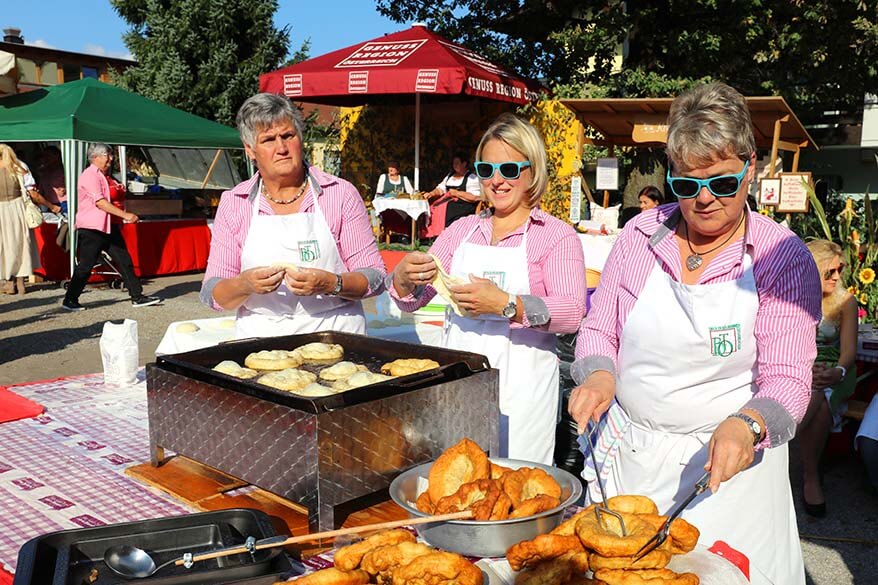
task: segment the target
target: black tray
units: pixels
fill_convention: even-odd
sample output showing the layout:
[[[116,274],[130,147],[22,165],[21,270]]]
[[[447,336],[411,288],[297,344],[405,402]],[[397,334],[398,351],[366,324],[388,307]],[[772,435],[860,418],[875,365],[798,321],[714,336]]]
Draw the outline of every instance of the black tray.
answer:
[[[248,535],[259,539],[275,536],[276,532],[268,516],[259,510],[247,509],[232,509],[51,533],[30,540],[20,548],[13,585],[84,585],[92,582],[87,578],[94,568],[99,573],[92,585],[106,585],[122,583],[141,583],[145,585],[199,585],[228,584],[269,585],[283,578],[303,573],[301,564],[293,561],[283,552],[259,551],[253,560],[247,553],[195,563],[189,570],[181,566],[168,566],[149,578],[129,580],[116,575],[103,562],[104,551],[114,545],[127,544],[141,548],[150,553],[157,565],[181,556],[186,552],[204,552],[242,544]]]
[[[391,341],[361,335],[329,331],[314,333],[233,341],[185,353],[157,357],[156,367],[197,380],[310,413],[317,414],[463,378],[490,368],[487,358],[478,354],[436,347]],[[335,343],[343,346],[346,352],[343,359],[367,366],[372,372],[379,372],[382,364],[401,358],[428,358],[439,362],[440,368],[397,378],[328,396],[308,398],[259,384],[253,380],[245,380],[226,375],[211,369],[221,361],[232,360],[242,365],[249,353],[269,349],[292,349],[312,342]]]

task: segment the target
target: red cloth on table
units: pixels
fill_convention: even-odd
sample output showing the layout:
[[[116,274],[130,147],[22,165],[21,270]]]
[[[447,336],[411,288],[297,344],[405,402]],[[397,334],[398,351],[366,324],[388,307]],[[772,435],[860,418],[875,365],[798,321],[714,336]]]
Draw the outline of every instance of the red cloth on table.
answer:
[[[211,235],[205,219],[191,219],[187,220],[142,221],[132,224],[122,224],[122,232],[137,275],[143,277],[201,270],[206,269]],[[44,223],[33,231],[40,256],[42,268],[34,271],[49,280],[60,281],[70,278],[68,256],[56,245],[57,225]]]
[[[445,226],[447,204],[451,199],[445,199],[444,195],[438,197],[435,201],[442,200],[439,204],[430,203],[430,216],[427,224],[421,233],[421,237],[428,238],[435,238],[444,230]]]
[[[126,190],[125,186],[118,182],[110,174],[107,177],[110,193],[110,202],[116,207],[121,210],[125,210],[125,200]],[[111,219],[111,223],[119,224],[123,223],[123,219],[112,214]]]
[[[36,416],[44,412],[44,407],[39,404],[10,391],[6,387],[0,386],[0,423],[3,423]]]
[[[0,567],[0,585],[12,585],[14,576],[6,571]]]

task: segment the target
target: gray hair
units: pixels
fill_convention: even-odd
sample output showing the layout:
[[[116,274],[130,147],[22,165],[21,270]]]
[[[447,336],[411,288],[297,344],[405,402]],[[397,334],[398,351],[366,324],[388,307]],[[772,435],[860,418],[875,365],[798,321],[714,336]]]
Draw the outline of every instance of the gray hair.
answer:
[[[112,155],[113,152],[112,147],[105,143],[92,143],[88,146],[87,153],[87,159],[90,164],[93,160],[93,159],[99,156],[108,155]]]
[[[723,83],[713,82],[696,87],[677,97],[671,105],[668,120],[667,156],[674,166],[681,169],[689,169],[712,164],[721,158],[734,156],[747,161],[756,150],[750,113],[745,99],[737,90]]]
[[[236,125],[243,143],[252,148],[255,142],[256,136],[259,131],[270,127],[281,120],[289,120],[295,128],[297,134],[301,139],[304,135],[304,123],[300,112],[289,99],[279,95],[268,93],[258,93],[247,99],[240,108],[236,117]]]
[[[535,128],[528,122],[510,113],[504,113],[499,116],[486,131],[481,140],[476,151],[476,160],[481,160],[483,149],[488,142],[495,139],[503,142],[523,154],[531,164],[532,178],[531,182],[527,189],[528,197],[528,207],[533,208],[539,206],[540,201],[548,186],[547,156],[543,139]]]

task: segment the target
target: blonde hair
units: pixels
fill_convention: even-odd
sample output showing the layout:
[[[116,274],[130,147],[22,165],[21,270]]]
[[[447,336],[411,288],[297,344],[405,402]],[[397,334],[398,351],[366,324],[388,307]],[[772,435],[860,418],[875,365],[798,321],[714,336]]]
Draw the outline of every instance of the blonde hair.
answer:
[[[0,168],[4,168],[16,175],[25,175],[27,172],[17,157],[13,149],[5,143],[0,143]]]
[[[528,197],[527,206],[531,208],[538,207],[548,184],[547,156],[543,140],[535,128],[524,120],[510,113],[504,113],[499,116],[485,132],[478,146],[475,157],[477,161],[481,160],[483,149],[490,140],[500,140],[521,153],[529,161],[533,178],[527,188]]]
[[[723,83],[714,82],[696,87],[679,96],[673,101],[669,111],[666,153],[675,168],[685,170],[710,165],[720,158],[734,156],[747,161],[756,150],[750,111],[745,99],[737,90]]]
[[[822,281],[828,265],[836,258],[842,259],[843,251],[839,244],[823,239],[816,239],[807,243],[807,247],[812,255],[816,265]],[[822,296],[822,305],[823,320],[835,323],[839,322],[841,318],[841,310],[844,303],[851,295],[841,284],[840,280],[832,294]]]

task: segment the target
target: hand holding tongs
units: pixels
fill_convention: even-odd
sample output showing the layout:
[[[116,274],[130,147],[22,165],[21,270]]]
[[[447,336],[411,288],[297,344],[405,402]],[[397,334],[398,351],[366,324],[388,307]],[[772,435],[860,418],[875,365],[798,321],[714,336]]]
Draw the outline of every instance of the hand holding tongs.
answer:
[[[588,420],[584,442],[591,458],[595,471],[596,479],[602,499],[602,505],[595,505],[595,514],[599,524],[603,525],[607,530],[610,530],[609,526],[601,515],[605,514],[610,515],[617,519],[623,536],[627,536],[628,534],[621,514],[609,508],[605,490],[598,466],[591,440],[593,434],[597,434],[596,431],[592,434],[592,422]]]
[[[646,543],[641,548],[635,555],[634,561],[638,560],[664,543],[668,536],[671,524],[694,499],[703,492],[708,487],[710,476],[710,472],[706,472],[697,482],[693,491],[681,504],[676,507],[656,534]]]

